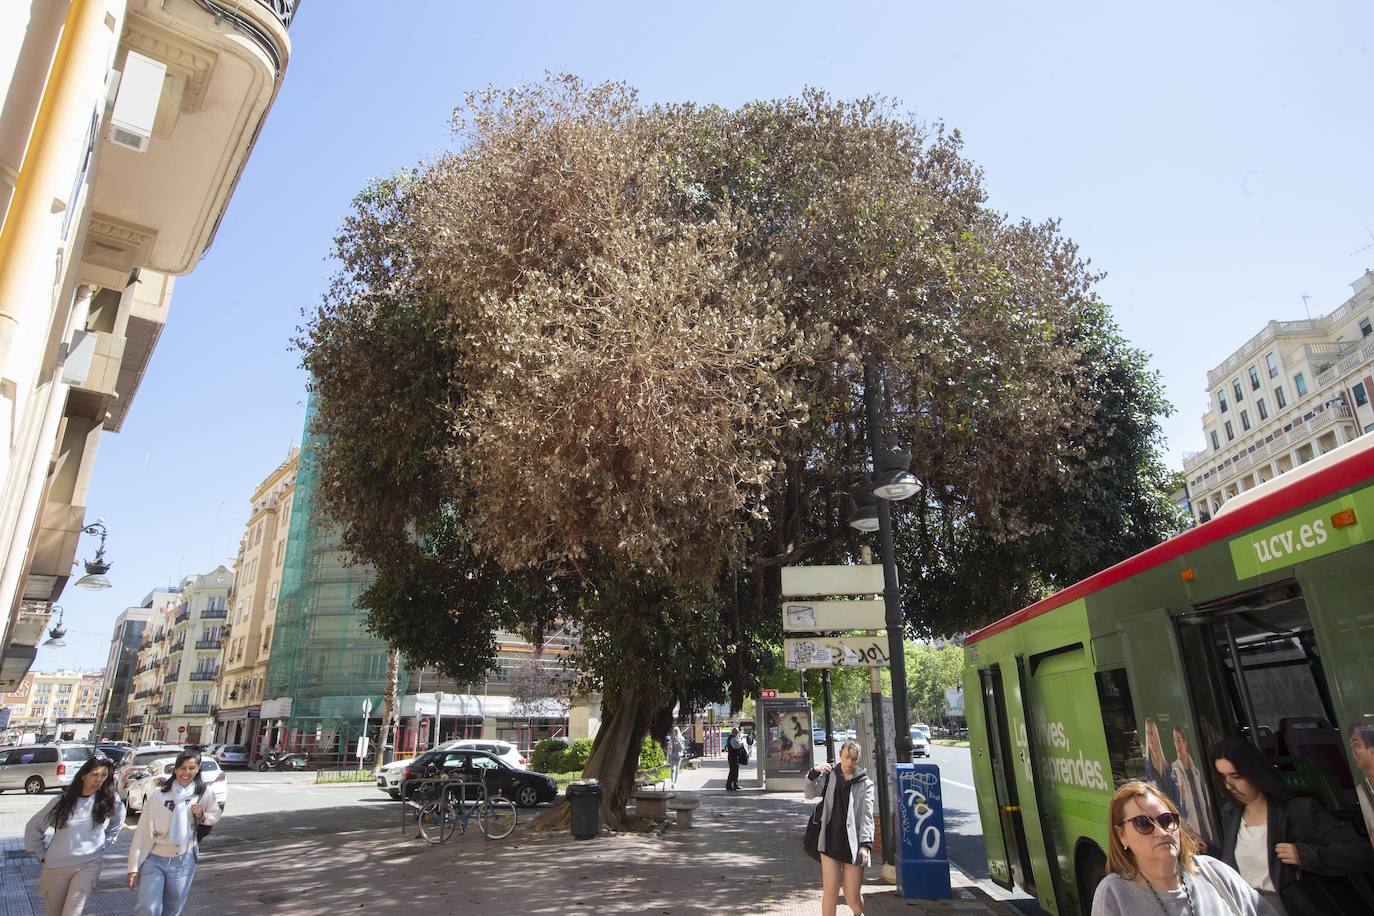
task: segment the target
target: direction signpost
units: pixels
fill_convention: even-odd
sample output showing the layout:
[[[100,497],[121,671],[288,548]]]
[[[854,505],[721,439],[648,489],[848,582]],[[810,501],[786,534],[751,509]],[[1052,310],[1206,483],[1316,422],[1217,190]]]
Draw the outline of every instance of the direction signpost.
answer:
[[[786,668],[803,671],[814,667],[822,670],[826,717],[825,725],[829,760],[834,761],[833,729],[830,717],[829,670],[838,667],[865,667],[870,669],[870,685],[877,729],[874,752],[880,777],[877,783],[885,865],[893,864],[893,829],[887,777],[889,765],[882,728],[880,683],[877,669],[890,665],[890,640],[881,632],[863,636],[841,634],[856,631],[883,631],[886,627],[886,602],[877,596],[886,588],[883,567],[875,564],[791,566],[781,568],[784,631],[794,636],[784,640]]]

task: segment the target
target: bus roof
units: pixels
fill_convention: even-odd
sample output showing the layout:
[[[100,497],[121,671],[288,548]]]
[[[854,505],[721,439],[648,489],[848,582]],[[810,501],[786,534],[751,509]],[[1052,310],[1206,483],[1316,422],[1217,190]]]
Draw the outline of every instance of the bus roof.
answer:
[[[1361,437],[1290,472],[1292,479],[1277,478],[1263,485],[1265,492],[1245,493],[1246,499],[1210,520],[1087,578],[1034,604],[1013,613],[969,635],[963,643],[969,645],[1177,558],[1187,553],[1289,512],[1374,476],[1374,435]],[[1270,489],[1270,485],[1281,480],[1281,484]]]

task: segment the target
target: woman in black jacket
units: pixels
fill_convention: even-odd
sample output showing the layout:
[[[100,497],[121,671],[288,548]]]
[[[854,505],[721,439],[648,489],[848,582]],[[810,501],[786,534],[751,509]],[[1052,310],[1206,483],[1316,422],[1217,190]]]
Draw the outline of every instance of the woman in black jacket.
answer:
[[[1356,902],[1355,887],[1346,881],[1331,882],[1338,892],[1344,892],[1351,902],[1344,906],[1310,892],[1315,881],[1299,888],[1304,872],[1335,879],[1363,876],[1374,869],[1374,848],[1350,826],[1332,817],[1317,801],[1307,798],[1294,798],[1271,763],[1250,743],[1233,737],[1220,743],[1213,752],[1214,766],[1231,801],[1223,811],[1220,859],[1234,868],[1282,914],[1306,916],[1303,900],[1321,899],[1314,912],[1364,914],[1369,911],[1363,903]]]

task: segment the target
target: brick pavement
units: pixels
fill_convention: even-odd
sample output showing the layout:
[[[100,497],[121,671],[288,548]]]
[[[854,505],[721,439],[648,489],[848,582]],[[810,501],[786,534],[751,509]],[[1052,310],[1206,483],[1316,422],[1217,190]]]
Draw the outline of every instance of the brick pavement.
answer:
[[[819,911],[819,868],[798,848],[809,805],[797,794],[763,794],[744,779],[742,793],[724,793],[725,763],[719,757],[683,774],[677,791],[703,799],[691,831],[668,829],[652,834],[625,833],[587,841],[530,833],[523,824],[507,841],[488,842],[475,831],[439,847],[400,833],[398,807],[381,797],[372,804],[354,804],[359,787],[302,787],[298,791],[339,793],[346,801],[330,825],[310,824],[310,811],[257,814],[238,823],[228,814],[205,847],[187,910],[188,916],[232,916],[268,913],[304,916],[350,912],[507,913],[653,913],[668,916],[701,913],[813,914]],[[903,901],[891,886],[871,884],[865,888],[867,914],[1012,913],[955,871],[956,899],[947,902]],[[27,856],[11,857],[19,842],[6,840],[0,916],[35,916],[42,911],[36,897],[37,863]],[[133,895],[121,887],[129,832],[110,856],[88,914],[128,914]],[[22,833],[22,825],[0,825],[0,837]]]

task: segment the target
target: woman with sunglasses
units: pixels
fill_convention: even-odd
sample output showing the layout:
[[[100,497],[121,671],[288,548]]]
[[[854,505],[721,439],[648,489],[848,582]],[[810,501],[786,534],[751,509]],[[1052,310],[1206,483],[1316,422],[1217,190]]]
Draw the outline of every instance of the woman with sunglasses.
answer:
[[[157,792],[150,795],[142,813],[130,847],[127,882],[130,889],[138,889],[134,916],[180,916],[185,905],[198,860],[197,826],[214,824],[222,814],[219,804],[201,778],[199,770],[200,756],[193,752],[182,752],[176,758],[171,779]]]
[[[1099,885],[1093,899],[1091,916],[1275,916],[1273,909],[1228,866],[1198,852],[1192,837],[1180,829],[1180,814],[1174,802],[1152,783],[1135,780],[1123,784],[1114,794],[1109,810],[1112,845],[1108,854],[1107,875]]]
[[[102,755],[95,755],[85,762],[67,787],[28,821],[25,832],[25,848],[40,860],[39,893],[48,916],[80,916],[98,877],[104,852],[117,841],[125,821],[125,807],[114,792],[113,761]]]
[[[1304,916],[1310,911],[1325,913],[1368,913],[1368,907],[1358,902],[1347,908],[1325,900],[1304,906],[1305,888],[1295,889],[1305,872],[1336,879],[1362,875],[1374,868],[1374,849],[1347,824],[1337,820],[1312,798],[1294,798],[1273,765],[1252,745],[1238,737],[1220,741],[1213,753],[1214,767],[1230,800],[1222,814],[1221,859],[1238,870],[1247,883],[1258,890],[1281,915]]]

